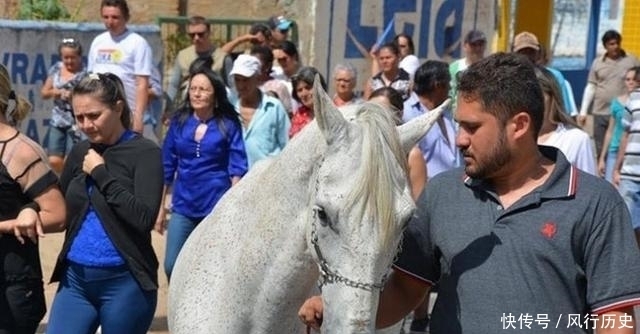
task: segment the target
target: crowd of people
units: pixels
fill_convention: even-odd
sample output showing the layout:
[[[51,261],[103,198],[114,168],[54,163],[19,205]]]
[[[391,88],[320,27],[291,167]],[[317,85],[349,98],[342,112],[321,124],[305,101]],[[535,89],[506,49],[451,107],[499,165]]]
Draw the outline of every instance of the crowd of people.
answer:
[[[337,64],[327,79],[315,68],[305,64],[289,35],[293,22],[283,16],[274,16],[220,47],[212,44],[210,23],[202,16],[190,17],[185,29],[192,43],[178,53],[163,88],[146,39],[126,28],[130,13],[126,0],[101,0],[100,11],[106,30],[92,41],[84,68],[82,46],[74,38],[62,38],[58,50],[61,60],[52,66],[41,91],[42,98],[54,100],[46,148],[42,148],[15,129],[31,106],[14,92],[7,69],[0,65],[0,176],[3,180],[0,227],[0,333],[34,333],[46,310],[37,240],[44,233],[65,231],[65,238],[51,280],[60,283],[50,311],[47,333],[94,333],[100,326],[105,333],[147,333],[156,308],[159,264],[151,244],[151,230],[166,235],[165,274],[169,280],[180,249],[199,223],[211,212],[221,197],[261,160],[278,155],[314,118],[313,84],[317,76],[324,90],[333,89],[336,106],[374,102],[389,108],[399,124],[429,112],[449,98],[454,101],[424,138],[407,155],[411,191],[418,208],[405,233],[403,246],[379,302],[378,325],[385,328],[413,312],[412,333],[466,333],[499,331],[503,314],[562,316],[570,314],[599,317],[612,316],[618,326],[640,301],[640,256],[640,163],[640,62],[621,48],[622,35],[610,30],[601,37],[606,53],[593,62],[579,110],[574,102],[571,84],[549,62],[535,34],[523,31],[515,36],[511,52],[486,55],[487,37],[481,30],[468,31],[461,40],[464,57],[449,64],[438,60],[419,61],[410,35],[398,34],[390,43],[374,46],[369,53],[372,71],[358,95],[358,70],[350,63]],[[308,326],[318,328],[322,319],[322,296],[313,297],[301,306],[299,316]],[[583,127],[589,110],[594,116],[595,148]],[[428,291],[439,292],[431,319]],[[167,97],[164,116],[154,104]],[[168,128],[164,136],[158,130],[163,124]]]

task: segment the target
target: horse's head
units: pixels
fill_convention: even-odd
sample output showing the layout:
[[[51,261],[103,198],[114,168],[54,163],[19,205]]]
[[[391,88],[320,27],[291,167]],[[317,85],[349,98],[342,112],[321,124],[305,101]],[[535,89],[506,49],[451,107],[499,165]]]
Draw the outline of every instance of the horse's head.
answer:
[[[415,208],[412,200],[407,177],[407,152],[426,132],[435,121],[441,110],[436,110],[426,119],[419,119],[396,130],[392,113],[378,104],[366,103],[355,111],[352,121],[347,121],[343,115],[333,104],[316,80],[314,87],[314,107],[317,123],[327,144],[327,148],[316,169],[315,176],[311,184],[312,203],[311,224],[308,236],[309,245],[320,268],[322,291],[325,305],[324,310],[323,331],[330,333],[370,333],[374,331],[376,310],[380,291],[383,286],[401,239],[403,229]]]

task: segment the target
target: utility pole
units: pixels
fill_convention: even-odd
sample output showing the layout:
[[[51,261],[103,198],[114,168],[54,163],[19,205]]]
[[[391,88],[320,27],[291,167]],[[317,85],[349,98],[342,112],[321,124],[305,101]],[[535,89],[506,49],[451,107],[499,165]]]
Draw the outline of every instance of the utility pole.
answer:
[[[178,15],[181,16],[187,16],[188,2],[188,0],[178,0]]]

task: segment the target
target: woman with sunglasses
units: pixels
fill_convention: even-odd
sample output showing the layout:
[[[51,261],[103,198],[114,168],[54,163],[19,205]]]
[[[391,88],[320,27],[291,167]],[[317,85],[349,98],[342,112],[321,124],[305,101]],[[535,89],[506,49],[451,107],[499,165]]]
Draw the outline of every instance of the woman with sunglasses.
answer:
[[[49,69],[48,76],[41,90],[41,95],[43,99],[53,99],[54,106],[51,113],[50,125],[46,135],[45,145],[48,155],[48,161],[52,168],[57,174],[61,173],[65,157],[69,150],[72,144],[79,140],[79,134],[75,126],[73,111],[70,101],[70,93],[73,88],[86,74],[82,61],[82,46],[75,38],[64,38],[58,46],[58,52],[61,60],[57,62]]]

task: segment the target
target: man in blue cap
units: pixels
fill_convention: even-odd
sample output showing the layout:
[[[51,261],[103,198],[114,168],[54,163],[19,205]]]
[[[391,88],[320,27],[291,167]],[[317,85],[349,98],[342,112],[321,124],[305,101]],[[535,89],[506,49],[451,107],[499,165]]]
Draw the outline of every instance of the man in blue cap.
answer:
[[[273,16],[268,19],[268,25],[271,30],[272,42],[273,45],[278,45],[284,41],[288,39],[289,31],[293,22],[289,20],[283,16]]]

